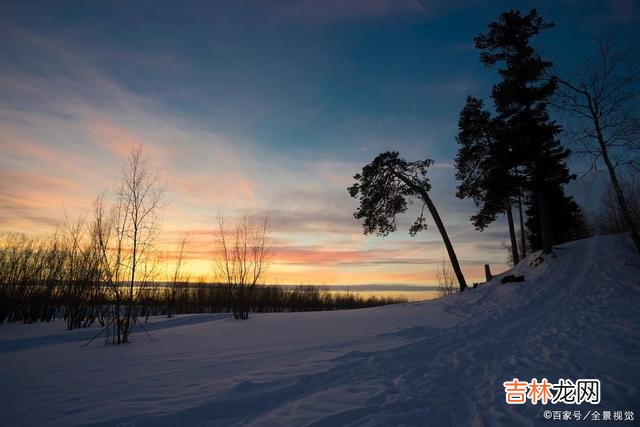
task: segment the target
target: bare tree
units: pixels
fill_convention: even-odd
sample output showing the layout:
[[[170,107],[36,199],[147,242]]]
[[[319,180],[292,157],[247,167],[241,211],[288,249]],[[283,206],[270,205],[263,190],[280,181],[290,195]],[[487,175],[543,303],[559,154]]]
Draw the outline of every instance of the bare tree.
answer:
[[[125,303],[125,289],[122,285],[126,279],[127,274],[125,265],[126,251],[126,236],[127,222],[125,213],[128,209],[123,198],[117,198],[113,206],[108,206],[103,193],[97,197],[94,206],[94,215],[93,238],[99,245],[102,262],[102,280],[113,303],[113,307],[103,307],[102,317],[106,327],[113,327],[113,343],[121,344],[122,340],[122,331],[124,323],[123,310]]]
[[[264,217],[260,220],[246,216],[240,219],[233,229],[227,229],[225,225],[224,216],[218,215],[218,241],[214,261],[216,274],[226,283],[232,307],[233,314],[236,319],[248,319],[255,287],[268,269],[272,256],[272,252],[269,243],[268,218]]]
[[[606,186],[602,195],[600,205],[598,211],[594,213],[591,219],[593,230],[597,233],[620,233],[627,232],[628,228],[626,222],[622,213],[611,184]],[[640,224],[640,174],[630,174],[630,176],[622,180],[620,184],[624,193],[628,207],[637,228]]]
[[[124,168],[121,183],[116,193],[115,203],[111,210],[107,209],[103,196],[97,199],[94,210],[94,235],[99,244],[103,265],[103,279],[110,289],[115,302],[111,319],[114,329],[113,338],[119,343],[128,342],[128,337],[135,322],[139,297],[154,277],[156,261],[153,251],[154,241],[159,231],[159,216],[162,206],[164,187],[160,182],[159,175],[151,172],[146,161],[143,157],[141,146],[133,147]]]
[[[114,320],[113,313],[119,311],[121,300],[120,288],[117,286],[120,281],[120,275],[122,270],[120,262],[122,244],[114,238],[118,234],[114,233],[115,225],[115,209],[110,209],[107,205],[104,192],[96,197],[93,207],[93,222],[90,230],[92,243],[97,248],[100,261],[100,278],[99,282],[103,289],[103,292],[106,298],[115,301],[116,305],[112,311],[110,306],[103,305],[99,308],[98,319],[102,326],[110,326]]]
[[[168,317],[173,317],[178,297],[180,293],[180,290],[184,288],[184,284],[189,280],[189,276],[183,273],[183,269],[185,256],[185,248],[188,243],[188,237],[184,235],[180,237],[180,238],[177,244],[175,263],[169,282],[165,291],[165,298],[167,302]]]
[[[86,241],[87,220],[82,216],[75,221],[71,221],[67,216],[61,232],[62,240],[61,248],[64,260],[64,273],[61,278],[66,301],[65,308],[65,315],[68,330],[81,327],[83,320],[87,318],[87,300],[90,296],[90,290],[99,280],[99,258],[95,247]]]
[[[128,247],[126,252],[127,256],[125,263],[129,273],[127,303],[122,331],[123,342],[127,342],[130,331],[133,326],[132,321],[135,317],[136,280],[139,284],[138,294],[142,291],[153,271],[149,263],[153,244],[159,230],[159,215],[162,205],[164,186],[160,183],[159,174],[150,172],[146,159],[143,158],[141,145],[132,148],[124,170],[121,184],[118,194],[118,203],[123,210],[119,219],[123,222],[120,228],[124,233],[125,242]]]
[[[592,168],[597,168],[600,162],[604,163],[623,218],[635,244],[636,248],[640,253],[640,235],[637,227],[634,223],[625,193],[620,182],[620,174],[623,167],[640,170],[638,155],[640,151],[640,115],[639,111],[640,91],[640,63],[633,50],[623,50],[617,45],[612,37],[597,40],[597,54],[585,61],[577,72],[573,74],[575,78],[557,78],[563,88],[560,94],[560,107],[573,114],[576,119],[574,133],[583,146],[581,152],[592,157]]]
[[[447,296],[455,293],[456,289],[455,290],[456,278],[454,272],[443,258],[440,264],[436,273],[436,280],[438,287],[438,296],[441,297]]]

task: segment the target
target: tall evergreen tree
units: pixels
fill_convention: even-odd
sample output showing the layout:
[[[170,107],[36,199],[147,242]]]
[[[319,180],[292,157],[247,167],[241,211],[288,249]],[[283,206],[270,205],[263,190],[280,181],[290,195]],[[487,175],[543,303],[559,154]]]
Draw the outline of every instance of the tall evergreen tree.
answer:
[[[488,67],[502,62],[505,66],[498,70],[501,81],[493,87],[492,96],[499,119],[504,123],[503,135],[509,142],[511,160],[521,168],[520,174],[525,181],[531,200],[535,200],[539,220],[529,225],[535,227],[530,233],[540,233],[543,252],[550,253],[554,242],[552,221],[563,215],[569,224],[575,215],[576,204],[568,201],[551,205],[551,194],[566,198],[561,187],[576,177],[568,171],[565,161],[569,153],[556,138],[562,129],[548,116],[547,105],[557,86],[557,80],[544,78],[552,63],[541,58],[530,44],[530,38],[555,25],[543,21],[535,9],[525,15],[513,10],[503,13],[496,22],[490,23],[488,32],[475,38],[475,46],[481,50],[481,61]]]
[[[482,230],[495,220],[498,214],[505,213],[507,216],[511,243],[512,257],[515,265],[519,260],[519,256],[511,205],[511,199],[515,196],[518,185],[518,176],[513,173],[516,166],[512,161],[508,144],[500,137],[503,133],[504,124],[498,119],[492,118],[490,113],[484,110],[482,100],[469,96],[465,105],[460,114],[458,124],[459,131],[456,139],[459,145],[459,150],[455,160],[456,172],[456,177],[459,183],[456,195],[460,198],[471,198],[480,210],[470,218],[476,229]]]

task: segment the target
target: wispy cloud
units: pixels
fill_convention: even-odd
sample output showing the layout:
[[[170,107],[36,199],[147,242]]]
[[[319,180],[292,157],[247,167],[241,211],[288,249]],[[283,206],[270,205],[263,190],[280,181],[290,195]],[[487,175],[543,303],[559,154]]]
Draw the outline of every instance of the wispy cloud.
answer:
[[[403,217],[398,234],[386,240],[362,235],[361,226],[351,215],[356,205],[345,190],[363,163],[327,156],[310,156],[306,159],[271,150],[256,140],[225,133],[214,124],[177,114],[153,96],[136,93],[109,77],[96,59],[74,44],[19,29],[11,29],[11,37],[27,49],[42,53],[35,64],[11,65],[0,78],[0,145],[4,155],[0,160],[0,209],[2,230],[39,232],[61,220],[66,209],[71,216],[87,211],[96,194],[117,184],[124,158],[133,144],[141,144],[153,167],[159,169],[166,184],[168,202],[160,243],[169,261],[178,235],[189,232],[192,242],[188,250],[189,266],[194,275],[210,275],[216,213],[221,210],[232,219],[244,213],[266,213],[271,217],[275,258],[268,280],[286,283],[428,283],[433,281],[436,264],[441,260],[442,246],[434,229],[414,240],[407,236],[406,226],[412,219]],[[307,2],[305,8],[324,10],[325,19],[354,16],[369,16],[400,11],[424,13],[416,2],[348,2],[340,7],[323,2]],[[463,264],[472,276],[481,274],[480,261],[474,255],[479,243],[470,239],[458,246]],[[441,210],[453,233],[468,226],[460,224],[467,219],[448,201]],[[450,164],[443,162],[434,167],[434,180],[441,180],[440,173],[452,174]],[[372,150],[388,147],[388,141],[380,141]],[[365,121],[353,124],[359,128],[371,122]],[[421,155],[423,148],[419,147],[411,155]],[[491,254],[493,260],[501,259],[503,254]]]

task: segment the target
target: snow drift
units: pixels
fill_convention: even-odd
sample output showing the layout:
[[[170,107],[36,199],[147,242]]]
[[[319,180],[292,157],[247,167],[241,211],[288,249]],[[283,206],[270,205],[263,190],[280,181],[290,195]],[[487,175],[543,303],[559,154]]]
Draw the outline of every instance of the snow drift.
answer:
[[[517,377],[521,379],[596,378],[602,382],[601,404],[567,409],[634,410],[639,417],[640,351],[640,285],[638,259],[628,238],[622,236],[604,236],[561,245],[545,264],[536,264],[535,254],[522,261],[511,273],[526,275],[523,283],[500,284],[499,276],[473,290],[438,300],[350,311],[254,315],[247,321],[235,321],[226,315],[197,315],[155,320],[150,326],[153,342],[143,333],[133,334],[131,345],[103,347],[98,339],[88,347],[81,346],[97,329],[66,332],[62,324],[0,325],[0,424],[19,425],[129,424],[134,425],[347,425],[505,425],[546,423],[541,415],[544,409],[566,409],[557,405],[506,405],[502,382]]]

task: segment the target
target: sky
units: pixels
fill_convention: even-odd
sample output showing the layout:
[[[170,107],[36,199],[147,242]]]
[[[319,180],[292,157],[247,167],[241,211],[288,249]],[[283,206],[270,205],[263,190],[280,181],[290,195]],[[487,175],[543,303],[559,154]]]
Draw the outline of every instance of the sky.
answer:
[[[577,1],[568,0],[515,2],[406,0],[192,1],[56,1],[3,1],[0,10],[0,231],[38,235],[49,232],[66,216],[86,215],[99,192],[113,192],[130,148],[139,143],[150,165],[159,171],[166,186],[162,233],[158,236],[158,247],[169,253],[182,235],[188,234],[187,267],[193,279],[211,274],[216,216],[222,212],[230,222],[242,215],[269,215],[274,258],[266,280],[274,284],[430,284],[445,252],[435,226],[413,238],[407,234],[412,212],[403,217],[396,233],[385,238],[364,235],[353,215],[357,203],[346,193],[353,175],[381,151],[396,150],[409,160],[432,158],[436,162],[430,172],[433,199],[439,209],[469,281],[481,281],[485,262],[498,272],[505,268],[507,232],[503,218],[481,233],[469,223],[473,204],[455,197],[454,159],[457,116],[468,94],[487,99],[497,73],[480,65],[472,39],[502,12],[512,7],[526,12],[534,7],[557,27],[535,40],[542,54],[554,61],[559,70],[572,70],[588,53],[596,36],[613,32],[623,43],[640,41],[640,3],[629,0]],[[592,195],[580,181],[570,188],[581,205],[592,205]]]

